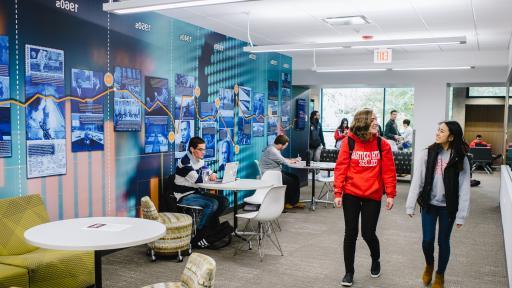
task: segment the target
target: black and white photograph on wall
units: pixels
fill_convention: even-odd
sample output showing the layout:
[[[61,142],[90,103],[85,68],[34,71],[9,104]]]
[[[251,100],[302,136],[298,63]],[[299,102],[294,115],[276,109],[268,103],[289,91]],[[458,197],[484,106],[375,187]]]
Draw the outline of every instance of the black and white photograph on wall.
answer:
[[[175,95],[179,95],[194,96],[194,89],[196,85],[195,82],[195,77],[193,76],[181,74],[177,73],[175,79]]]
[[[278,100],[278,82],[276,81],[269,80],[268,83],[268,99],[270,100],[274,100],[274,101]]]
[[[239,86],[239,95],[238,95],[240,114],[241,116],[246,115],[244,116],[249,116],[251,112],[251,88],[246,87],[242,86]]]
[[[11,123],[10,108],[10,104],[0,105],[0,157],[10,157],[12,152],[12,132]],[[0,101],[10,99],[9,78],[9,55],[8,36],[2,35],[0,37]]]
[[[200,122],[200,126],[201,136],[205,142],[205,146],[206,150],[205,149],[204,159],[207,160],[211,160],[215,159],[216,151],[216,123],[214,122]]]
[[[232,89],[228,89],[222,88],[220,89],[219,90],[219,97],[220,103],[219,110],[219,114],[224,117],[234,117],[234,94]]]
[[[9,75],[8,70],[9,72],[9,40],[8,36],[4,35],[0,35],[0,76],[8,77]]]
[[[282,101],[290,101],[291,99],[291,89],[289,88],[282,88],[281,91]]]
[[[180,158],[184,156],[187,152],[188,146],[190,140],[194,135],[194,120],[175,120],[175,157]]]
[[[281,73],[282,88],[291,88],[291,81],[290,74],[288,73],[283,73],[285,72]]]
[[[218,124],[219,122],[219,129],[233,129],[234,127],[234,117],[219,117]]]
[[[278,116],[278,111],[279,107],[278,105],[278,101],[269,100],[268,103],[268,113],[269,117],[274,116]]]
[[[267,129],[267,140],[268,145],[273,144],[276,137],[277,137],[278,131],[278,117],[270,117],[268,118]]]
[[[194,120],[195,116],[195,103],[194,96],[179,95],[175,95],[175,112],[174,116],[176,120]]]
[[[31,178],[65,174],[66,170],[66,132],[64,103],[57,103],[53,99],[39,97],[39,95],[52,96],[58,99],[64,97],[64,51],[51,48],[30,45],[26,45],[25,56],[26,63],[25,86],[26,100],[31,102],[26,107],[27,170],[27,177]]]
[[[265,123],[255,122],[253,122],[252,125],[252,136],[255,137],[263,137],[264,135]]]
[[[233,162],[234,158],[234,146],[232,141],[230,138],[226,138],[226,139],[219,141],[218,145],[219,165],[219,171],[223,171],[225,168],[226,163]]]
[[[291,117],[290,118],[291,108],[291,101],[284,101],[282,102],[281,115],[281,125],[286,128],[287,127],[290,125],[290,121]]]
[[[114,93],[114,130],[118,132],[129,131],[140,131],[142,123],[142,109],[140,102],[143,102],[142,93],[141,73],[139,69],[117,66],[114,69],[114,86],[116,90]]]
[[[104,110],[103,106],[104,98],[101,97],[93,101],[82,102],[74,101],[71,102],[71,112],[72,152],[95,151],[99,151],[104,150]],[[105,91],[106,88],[103,81],[104,72],[100,72],[73,68],[71,71],[71,95],[83,99],[91,99]]]
[[[252,112],[255,117],[253,118],[253,122],[256,123],[264,123],[265,117],[265,95],[264,93],[255,92],[253,95]]]
[[[149,109],[154,108],[147,114],[156,115],[167,115],[164,109],[160,105],[161,105],[168,109],[169,105],[169,98],[168,79],[163,78],[146,76],[145,79],[145,104]],[[157,103],[161,103],[159,106]]]
[[[169,145],[168,134],[169,132],[168,117],[164,116],[151,116],[145,115],[145,136],[144,153],[154,153],[169,152]]]
[[[243,117],[238,117],[237,124],[237,143],[240,145],[250,145],[251,143],[251,133],[252,131],[251,120],[248,120]]]
[[[200,116],[202,119],[202,121],[215,121],[215,117],[217,116],[217,109],[215,105],[215,103],[209,102],[201,102],[200,105]],[[207,117],[208,117],[208,119],[204,119]]]
[[[31,45],[26,45],[28,65],[26,66],[28,70],[26,74],[30,74],[34,78],[43,77],[47,79],[55,77],[59,79],[63,76],[64,70],[64,51],[59,50],[55,49]]]

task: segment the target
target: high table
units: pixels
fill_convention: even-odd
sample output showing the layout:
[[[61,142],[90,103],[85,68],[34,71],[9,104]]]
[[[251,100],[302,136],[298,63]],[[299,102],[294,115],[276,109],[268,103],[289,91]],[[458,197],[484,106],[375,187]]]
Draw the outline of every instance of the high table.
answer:
[[[25,240],[30,244],[42,248],[60,250],[74,250],[87,251],[94,250],[95,264],[95,287],[102,287],[102,283],[101,254],[103,250],[119,249],[147,243],[157,240],[166,234],[166,226],[156,221],[137,218],[121,217],[90,217],[88,218],[77,218],[51,222],[39,225],[26,230],[24,234]]]
[[[311,200],[305,200],[300,202],[311,202],[310,209],[314,211],[316,206],[316,202],[317,202],[321,201],[315,198],[315,175],[317,170],[332,171],[334,170],[336,163],[332,162],[310,162],[310,166],[306,166],[306,162],[304,161],[299,161],[301,162],[290,164],[288,164],[288,167],[298,169],[305,169],[312,172],[312,191]]]
[[[226,183],[208,182],[195,184],[199,187],[204,189],[221,190],[229,190],[233,191],[234,203],[233,224],[236,236],[237,228],[238,223],[236,215],[238,208],[238,191],[245,190],[254,190],[262,188],[269,188],[273,186],[272,184],[266,183],[264,181],[257,179],[238,179],[235,181]]]

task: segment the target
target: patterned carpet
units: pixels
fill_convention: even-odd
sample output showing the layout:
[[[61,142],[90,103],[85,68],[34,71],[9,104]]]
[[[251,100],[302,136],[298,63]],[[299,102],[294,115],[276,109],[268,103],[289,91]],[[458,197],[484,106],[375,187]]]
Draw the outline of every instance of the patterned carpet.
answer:
[[[194,250],[212,256],[217,261],[216,287],[228,288],[243,287],[339,287],[339,283],[344,272],[341,247],[344,227],[341,209],[325,208],[321,204],[314,213],[308,210],[293,210],[282,215],[280,219],[282,230],[278,235],[285,255],[281,256],[271,245],[266,245],[267,250],[263,262],[258,261],[257,250],[239,252],[237,256],[233,256],[233,244],[238,245],[240,241],[234,241],[231,246],[218,251],[206,250]],[[466,225],[459,230],[455,228],[452,234],[452,255],[446,274],[446,287],[507,287],[507,278],[499,206],[499,171],[491,175],[476,173],[473,177],[482,181],[481,187],[472,188],[470,217],[466,220]],[[410,184],[400,182],[396,206],[391,212],[382,210],[378,230],[381,246],[382,276],[376,279],[369,277],[370,261],[369,250],[361,237],[358,238],[354,287],[422,287],[419,278],[425,265],[421,249],[421,230],[420,217],[409,218],[405,213],[404,204]],[[111,254],[103,258],[103,275],[104,287],[140,287],[153,283],[178,280],[186,262],[178,263],[171,259],[159,260],[152,264],[146,256],[144,246],[138,246]],[[302,198],[307,198],[310,188],[303,187]],[[225,219],[232,219],[232,214],[228,214]]]

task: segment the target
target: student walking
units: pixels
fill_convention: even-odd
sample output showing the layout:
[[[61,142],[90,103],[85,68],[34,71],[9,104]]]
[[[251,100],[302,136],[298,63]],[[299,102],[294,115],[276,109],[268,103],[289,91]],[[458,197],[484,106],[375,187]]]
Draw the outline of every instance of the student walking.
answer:
[[[348,134],[341,144],[341,148],[334,171],[335,177],[334,187],[335,191],[335,203],[337,207],[343,207],[345,226],[345,233],[343,247],[345,267],[345,274],[341,282],[342,286],[352,286],[354,274],[354,263],[356,243],[359,227],[359,218],[361,215],[361,233],[370,250],[372,261],[370,276],[375,278],[380,276],[380,246],[376,231],[378,221],[381,208],[381,200],[385,191],[386,195],[386,209],[391,210],[394,204],[394,198],[396,194],[396,174],[392,151],[389,143],[378,136],[378,124],[375,113],[370,109],[364,109],[356,113]]]
[[[450,237],[454,222],[459,229],[464,223],[464,219],[468,215],[470,196],[470,167],[466,154],[468,150],[468,144],[464,141],[462,127],[455,121],[444,121],[439,124],[434,143],[422,152],[416,162],[414,174],[406,204],[406,213],[413,218],[416,201],[421,208],[421,213],[423,236],[422,247],[426,263],[422,279],[423,283],[426,287],[431,283],[434,266],[434,250],[436,225],[439,221],[438,236],[439,255],[438,268],[435,274],[435,278],[432,288],[443,288],[445,271],[450,257]]]

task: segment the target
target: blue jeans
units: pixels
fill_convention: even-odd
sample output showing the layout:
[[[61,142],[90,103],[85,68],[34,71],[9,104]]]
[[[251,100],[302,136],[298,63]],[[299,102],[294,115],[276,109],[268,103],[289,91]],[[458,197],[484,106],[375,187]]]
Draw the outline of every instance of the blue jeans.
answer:
[[[438,217],[439,219],[438,244],[439,248],[439,260],[437,272],[440,274],[444,274],[450,257],[450,237],[454,222],[455,219],[449,219],[447,208],[438,206],[431,205],[429,209],[423,209],[421,213],[422,219],[422,223],[423,237],[422,246],[425,259],[427,265],[434,265],[434,248],[436,224]]]
[[[219,205],[218,201],[212,197],[209,197],[205,195],[197,193],[193,193],[188,195],[181,198],[178,203],[181,204],[191,206],[197,206],[203,208],[201,216],[197,225],[197,229],[200,230],[204,228],[208,222],[218,209]]]

